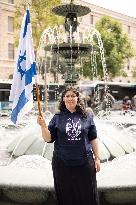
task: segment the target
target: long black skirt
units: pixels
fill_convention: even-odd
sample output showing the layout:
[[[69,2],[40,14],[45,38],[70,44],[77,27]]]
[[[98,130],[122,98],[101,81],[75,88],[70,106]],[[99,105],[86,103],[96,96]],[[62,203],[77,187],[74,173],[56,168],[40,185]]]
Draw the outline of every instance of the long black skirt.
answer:
[[[96,174],[95,168],[94,161],[93,159],[86,162],[84,165],[80,166],[67,166],[62,160],[55,156],[54,155],[52,161],[52,165],[54,180],[54,184],[56,195],[56,204],[59,205],[99,205],[98,193],[97,189]]]

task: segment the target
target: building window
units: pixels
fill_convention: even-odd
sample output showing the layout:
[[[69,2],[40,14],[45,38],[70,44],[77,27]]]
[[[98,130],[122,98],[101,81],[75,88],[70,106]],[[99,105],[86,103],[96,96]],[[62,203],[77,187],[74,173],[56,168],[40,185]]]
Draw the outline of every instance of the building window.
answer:
[[[130,70],[130,60],[128,58],[127,62],[128,60],[127,65],[127,70]]]
[[[130,70],[130,66],[128,64],[127,66],[127,70]]]
[[[83,43],[83,34],[84,33],[80,32],[79,33],[80,42]]]
[[[14,0],[8,0],[8,3],[13,4],[14,4]]]
[[[8,32],[14,32],[14,18],[9,16],[8,17]]]
[[[130,34],[131,27],[129,25],[128,28],[128,34]]]
[[[81,18],[83,17],[79,17],[78,21],[79,19],[79,23],[81,23],[83,19]]]
[[[8,46],[8,58],[10,59],[14,59],[14,44],[9,43]]]
[[[93,26],[93,22],[94,24],[93,20],[94,22],[93,16],[92,14],[90,17],[90,21]]]
[[[13,74],[10,74],[9,77],[9,79],[13,79]]]

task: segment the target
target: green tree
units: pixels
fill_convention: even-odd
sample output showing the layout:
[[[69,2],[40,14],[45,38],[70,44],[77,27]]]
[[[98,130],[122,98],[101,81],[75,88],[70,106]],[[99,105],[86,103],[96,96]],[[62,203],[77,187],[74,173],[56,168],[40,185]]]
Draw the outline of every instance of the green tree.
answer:
[[[31,24],[32,24],[33,38],[35,50],[38,47],[39,41],[42,33],[47,27],[60,24],[62,22],[62,18],[52,13],[52,8],[57,5],[62,1],[58,0],[30,0],[29,2],[30,6]],[[25,12],[26,7],[26,3],[25,5],[23,5],[22,0],[19,0],[17,6],[16,5],[15,20],[15,28],[17,32],[20,31],[21,24],[22,20],[21,20]],[[17,46],[19,37],[20,36],[16,35],[17,36],[16,40],[16,44]]]
[[[134,47],[133,49],[130,41],[126,33],[123,32],[121,23],[107,16],[103,16],[96,24],[96,28],[99,32],[101,34],[101,38],[103,43],[105,58],[106,66],[109,78],[112,79],[113,77],[121,75],[122,72],[125,77],[126,73],[123,72],[124,62],[135,55]],[[96,60],[97,74],[100,79],[104,78],[103,77],[103,71],[102,64],[100,56],[100,54],[97,48],[96,56]],[[88,60],[84,62],[84,76],[90,76],[90,78],[92,78],[92,74],[90,71],[90,67],[94,64],[91,59],[88,58]],[[98,45],[97,40],[98,39],[94,38],[94,46]]]
[[[132,74],[133,78],[135,78],[136,80],[136,65],[134,68],[133,66]]]

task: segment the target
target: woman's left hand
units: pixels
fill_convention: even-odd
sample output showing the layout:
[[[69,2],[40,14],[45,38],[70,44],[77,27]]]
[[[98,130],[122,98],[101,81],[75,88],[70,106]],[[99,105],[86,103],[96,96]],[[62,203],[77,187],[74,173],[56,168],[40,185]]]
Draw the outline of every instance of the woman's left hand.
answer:
[[[99,172],[100,170],[100,159],[95,159],[95,166],[96,172]]]

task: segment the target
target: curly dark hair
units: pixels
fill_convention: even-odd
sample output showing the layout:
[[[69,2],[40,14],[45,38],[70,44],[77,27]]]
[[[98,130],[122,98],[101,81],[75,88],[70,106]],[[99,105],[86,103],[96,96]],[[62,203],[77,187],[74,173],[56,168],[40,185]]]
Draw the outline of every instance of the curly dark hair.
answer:
[[[65,88],[65,89],[62,93],[60,101],[58,108],[61,112],[62,111],[66,109],[65,102],[64,103],[63,99],[65,95],[68,91],[73,91],[71,92],[75,93],[78,98],[77,104],[76,107],[76,112],[83,114],[83,117],[87,118],[85,117],[87,117],[87,113],[85,108],[85,104],[84,103],[80,97],[80,92],[79,94],[78,89],[72,86],[68,87]]]

